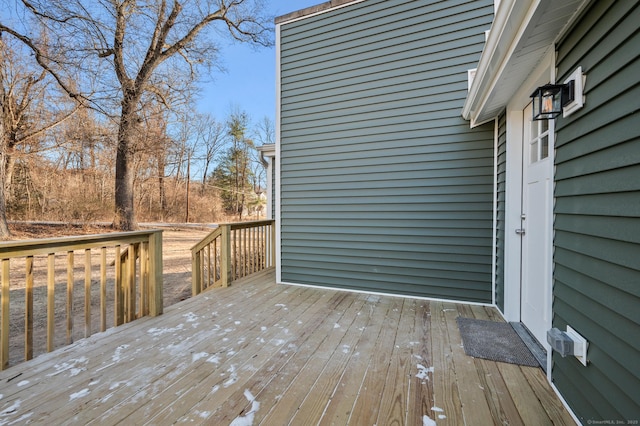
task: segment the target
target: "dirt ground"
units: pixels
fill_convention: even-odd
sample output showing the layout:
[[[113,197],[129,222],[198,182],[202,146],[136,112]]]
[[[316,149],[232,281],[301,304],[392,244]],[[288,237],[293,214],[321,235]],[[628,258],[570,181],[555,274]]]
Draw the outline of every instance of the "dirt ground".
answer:
[[[163,228],[163,296],[164,308],[191,297],[191,248],[212,230],[193,228],[168,228]],[[12,262],[11,270],[10,321],[10,362],[12,366],[24,359],[24,272],[21,266],[15,267]],[[12,224],[10,227],[13,235],[12,240],[19,240],[49,238],[65,236],[98,234],[114,232],[108,228],[96,226],[85,226],[30,224]],[[38,258],[34,263],[34,356],[43,353],[46,339],[46,312],[45,258],[40,260],[42,268],[38,268]],[[56,318],[55,347],[60,347],[66,344],[65,328],[66,324],[66,277],[63,265],[59,265],[61,272],[56,264]],[[84,307],[83,270],[81,266],[76,266],[74,293],[74,341],[84,337],[84,322],[83,317]],[[99,331],[99,294],[96,288],[92,293],[92,333]],[[108,316],[108,327],[112,327],[113,305],[113,295],[109,293],[107,298]],[[92,271],[94,288],[97,284],[99,271]],[[81,262],[81,255],[76,253],[76,261]],[[92,261],[95,270],[98,266],[97,261]]]

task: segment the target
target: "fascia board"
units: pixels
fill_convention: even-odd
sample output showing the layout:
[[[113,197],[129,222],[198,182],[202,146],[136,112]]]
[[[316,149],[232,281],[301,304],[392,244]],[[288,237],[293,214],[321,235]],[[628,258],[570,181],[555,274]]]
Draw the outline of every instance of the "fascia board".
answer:
[[[472,127],[491,120],[486,118],[478,120],[481,111],[495,89],[503,72],[506,67],[540,2],[541,1],[513,0],[502,0],[499,6],[484,49],[477,68],[475,77],[464,105],[462,113],[463,118],[472,122]]]

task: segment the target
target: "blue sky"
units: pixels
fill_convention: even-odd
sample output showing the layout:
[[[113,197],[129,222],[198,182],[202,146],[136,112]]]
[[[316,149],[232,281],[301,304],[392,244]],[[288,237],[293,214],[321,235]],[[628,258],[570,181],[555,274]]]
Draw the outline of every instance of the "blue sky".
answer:
[[[230,111],[235,108],[247,112],[253,123],[261,122],[266,115],[273,121],[275,117],[275,47],[256,49],[246,45],[238,44],[230,44],[223,47],[220,59],[227,72],[216,72],[208,82],[202,86],[202,96],[198,103],[199,112],[209,112],[219,121],[223,121]],[[323,3],[325,0],[266,0],[271,14],[277,16]]]

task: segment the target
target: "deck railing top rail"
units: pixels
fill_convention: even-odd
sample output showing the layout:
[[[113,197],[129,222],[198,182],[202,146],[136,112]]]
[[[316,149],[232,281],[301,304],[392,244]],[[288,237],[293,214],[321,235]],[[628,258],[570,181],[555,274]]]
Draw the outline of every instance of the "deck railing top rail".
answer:
[[[13,241],[6,241],[0,242],[0,259],[5,259],[36,255],[46,254],[65,251],[68,249],[79,250],[102,247],[106,244],[110,246],[133,244],[147,241],[150,235],[163,231],[153,230],[147,231],[138,231],[100,234],[90,235],[58,237],[54,238]]]

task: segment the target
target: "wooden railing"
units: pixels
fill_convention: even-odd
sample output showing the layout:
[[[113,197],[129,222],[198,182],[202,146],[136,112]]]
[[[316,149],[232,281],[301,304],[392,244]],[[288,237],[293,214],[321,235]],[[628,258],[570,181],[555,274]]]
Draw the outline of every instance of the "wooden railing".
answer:
[[[157,316],[163,312],[162,277],[162,231],[153,230],[95,235],[0,243],[0,275],[1,279],[0,304],[0,369],[8,368],[11,359],[15,360],[15,354],[10,354],[10,347],[23,346],[25,361],[34,356],[34,340],[44,340],[46,334],[46,351],[50,352],[56,347],[74,342],[74,318],[81,317],[84,323],[84,337],[90,336],[93,331],[105,331],[110,325],[117,326],[143,316]],[[66,340],[56,334],[56,329],[66,328]],[[78,313],[74,306],[78,300],[83,302],[83,312]],[[20,334],[24,334],[24,344],[10,344],[10,340],[15,343]],[[44,331],[34,326],[34,317],[37,324],[44,323]],[[113,312],[112,320],[108,318],[107,312]],[[24,316],[24,323],[14,320]],[[80,259],[76,259],[76,253],[80,252]]]
[[[228,286],[232,281],[275,265],[275,223],[272,219],[252,222],[222,224],[192,248],[192,292],[194,296],[206,290],[211,288]]]

